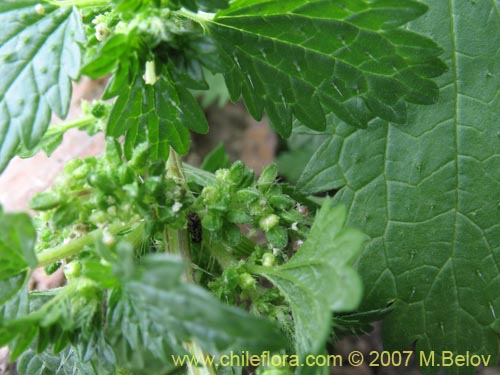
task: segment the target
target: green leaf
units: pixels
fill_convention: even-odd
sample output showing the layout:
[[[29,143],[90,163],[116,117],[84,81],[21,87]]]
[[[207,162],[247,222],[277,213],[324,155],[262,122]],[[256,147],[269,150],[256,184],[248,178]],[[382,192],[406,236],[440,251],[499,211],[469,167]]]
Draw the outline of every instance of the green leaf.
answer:
[[[105,341],[101,334],[96,334],[94,339],[88,345],[69,346],[59,353],[55,354],[53,352],[54,347],[50,347],[43,352],[39,353],[32,349],[27,350],[18,358],[17,369],[19,375],[113,375],[117,374],[115,366],[116,362],[110,347]]]
[[[404,24],[419,17],[427,10],[426,6],[416,1],[378,0],[334,1],[286,0],[279,1],[241,0],[233,2],[227,10],[219,12],[209,25],[212,36],[218,43],[227,86],[233,100],[242,96],[250,113],[259,120],[265,110],[274,128],[283,136],[290,135],[293,115],[311,129],[321,130],[325,129],[325,113],[333,112],[345,121],[355,126],[364,127],[374,116],[403,124],[406,119],[406,102],[425,104],[435,103],[438,98],[438,87],[430,78],[441,75],[447,69],[438,56],[442,51],[433,41],[421,35],[399,28]]]
[[[146,84],[140,74],[136,76],[131,85],[117,99],[111,111],[106,131],[108,135],[118,137],[125,134],[125,149],[128,159],[131,155],[131,149],[137,145],[147,140],[150,148],[150,156],[154,159],[167,159],[169,152],[169,144],[180,154],[186,154],[189,149],[190,138],[189,129],[203,134],[208,131],[208,125],[203,112],[189,91],[173,82],[166,71],[154,85]]]
[[[229,168],[231,164],[227,153],[223,144],[221,143],[208,154],[205,157],[202,163],[201,168],[203,170],[214,174],[216,170],[224,168]]]
[[[94,79],[100,78],[112,72],[118,65],[122,57],[130,52],[129,41],[128,35],[122,34],[114,34],[104,41],[93,55],[91,61],[88,61],[80,72]]]
[[[431,10],[426,17],[412,25],[412,30],[433,35],[445,49],[445,57],[453,69],[440,79],[441,97],[437,105],[430,107],[410,107],[409,123],[404,126],[375,122],[365,130],[356,130],[344,125],[338,126],[334,135],[322,145],[311,161],[299,184],[304,193],[341,188],[334,201],[350,206],[349,222],[363,228],[372,237],[359,262],[359,270],[368,289],[363,306],[368,309],[384,306],[387,301],[396,299],[394,310],[384,324],[385,345],[389,348],[404,348],[415,342],[417,351],[434,351],[439,362],[441,350],[450,350],[457,354],[472,353],[492,355],[491,363],[496,363],[500,317],[500,213],[499,206],[500,178],[498,164],[500,157],[499,119],[500,115],[500,66],[498,62],[498,46],[500,42],[500,15],[495,2],[437,2],[428,0]],[[472,368],[462,368],[463,372],[472,373]],[[471,27],[481,23],[481,28]]]
[[[28,149],[33,148],[40,140],[48,127],[52,111],[62,119],[67,115],[72,91],[71,80],[78,78],[81,56],[80,43],[84,42],[84,34],[77,11],[70,7],[57,7],[44,4],[45,15],[41,15],[34,9],[38,1],[16,0],[5,0],[0,5],[0,24],[4,25],[0,40],[0,74],[1,78],[0,87],[0,171],[4,169],[14,155],[19,144],[23,144]]]
[[[307,239],[290,261],[278,267],[259,267],[256,271],[267,278],[278,287],[290,304],[295,324],[295,345],[297,353],[302,357],[308,354],[316,354],[323,350],[326,341],[331,331],[331,311],[338,312],[348,311],[357,307],[361,299],[362,293],[361,279],[351,267],[361,251],[365,236],[357,230],[345,227],[347,211],[343,206],[332,207],[331,200],[327,199],[317,214],[313,225]]]
[[[72,340],[79,340],[90,339],[95,332],[100,332],[101,326],[100,316],[102,312],[102,293],[94,282],[87,279],[80,278],[70,280],[66,286],[48,291],[38,291],[30,292],[28,298],[28,307],[17,313],[4,314],[5,319],[0,320],[0,345],[8,344],[11,351],[11,358],[15,359],[31,346],[33,341],[37,338],[38,351],[44,351],[48,345],[53,345],[56,352],[63,350]],[[21,310],[16,304],[12,304],[16,310]]]
[[[19,214],[7,214],[0,211],[0,279],[5,280],[24,272],[28,268],[35,268],[37,264],[37,259],[34,250],[34,246],[36,237],[36,233],[29,215],[23,213]]]
[[[139,314],[142,324],[150,323],[163,333],[160,337],[174,337],[185,342],[196,341],[202,349],[210,353],[220,353],[230,350],[234,352],[241,351],[260,352],[264,350],[274,351],[287,346],[283,335],[270,320],[253,316],[241,309],[223,304],[201,287],[180,281],[185,269],[180,259],[162,254],[144,256],[139,266],[125,263],[116,271],[124,284],[124,295],[129,300],[126,305],[134,306],[136,310],[133,314]],[[127,333],[131,329],[122,329],[124,320],[111,323],[116,334],[126,334],[130,345],[139,342],[140,338]],[[140,330],[147,333],[151,326],[145,325]],[[150,340],[154,337],[150,334],[142,337]],[[124,307],[123,302],[119,302],[118,306]],[[158,355],[162,347],[157,347]],[[122,259],[130,258],[123,254]]]
[[[18,291],[24,286],[27,280],[27,272],[24,272],[6,279],[0,280],[0,304],[3,304],[8,301],[15,296]]]

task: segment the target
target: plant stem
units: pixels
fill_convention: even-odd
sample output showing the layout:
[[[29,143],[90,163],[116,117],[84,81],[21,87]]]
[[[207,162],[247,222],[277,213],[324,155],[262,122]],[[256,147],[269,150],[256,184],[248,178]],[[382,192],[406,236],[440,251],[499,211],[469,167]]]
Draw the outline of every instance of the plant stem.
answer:
[[[109,0],[60,0],[62,1],[47,0],[47,3],[57,6],[78,6],[79,8],[98,7],[108,6],[109,4]]]
[[[172,229],[167,227],[164,232],[165,248],[166,252],[180,255],[186,263],[185,277],[188,282],[194,282],[194,271],[191,265],[192,261],[190,242],[188,231],[184,229]],[[171,147],[167,165],[167,176],[176,179],[183,188],[187,190],[187,185],[182,168],[182,161],[178,154]]]
[[[191,364],[188,364],[188,375],[218,375],[214,367],[209,365],[205,363],[202,367],[195,366]],[[206,358],[209,356],[203,352],[201,348],[194,342],[189,344],[187,343],[184,345],[187,351],[191,353],[194,357],[199,358]]]
[[[54,263],[60,260],[76,255],[83,250],[84,247],[91,244],[103,235],[103,229],[97,229],[83,236],[65,244],[46,250],[38,254],[38,266],[43,267]],[[128,224],[126,225],[113,225],[107,228],[108,232],[113,235],[117,235],[121,232],[132,229],[132,225]],[[135,233],[135,227],[133,233]]]
[[[88,125],[97,120],[93,115],[88,115],[83,117],[58,124],[53,124],[47,129],[46,137],[52,135],[59,133],[63,133],[68,130],[73,128],[77,128],[83,126]]]
[[[185,278],[188,283],[195,283],[194,272],[192,264],[191,245],[188,231],[185,229],[172,229],[167,227],[164,231],[165,250],[169,253],[180,255],[186,264]],[[176,179],[184,189],[188,189],[187,183],[184,174],[182,161],[178,154],[171,147],[167,167],[167,176]],[[188,374],[193,375],[217,375],[214,368],[205,363],[201,368],[188,363]],[[185,349],[195,357],[206,356],[196,342],[184,342]]]

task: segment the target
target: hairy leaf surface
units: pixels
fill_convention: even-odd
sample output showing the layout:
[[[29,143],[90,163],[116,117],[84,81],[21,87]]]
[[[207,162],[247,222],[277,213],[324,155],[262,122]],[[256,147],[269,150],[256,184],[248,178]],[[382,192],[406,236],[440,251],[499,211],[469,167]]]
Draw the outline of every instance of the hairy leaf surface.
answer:
[[[498,353],[497,333],[500,329],[500,209],[500,144],[499,129],[500,107],[500,13],[497,2],[427,1],[431,8],[429,14],[419,22],[412,24],[413,31],[431,34],[445,49],[447,63],[452,69],[439,80],[442,96],[436,106],[410,108],[408,125],[402,126],[375,121],[364,131],[344,125],[338,126],[334,135],[323,144],[311,161],[300,182],[303,193],[342,188],[335,199],[350,206],[349,222],[361,226],[372,237],[359,262],[359,269],[368,288],[365,303],[368,308],[383,306],[389,300],[396,299],[395,310],[386,321],[384,329],[387,347],[406,347],[416,341],[418,350],[435,351],[437,360],[442,349],[461,354],[468,352],[492,355],[492,362]]]
[[[304,356],[311,353],[316,354],[323,350],[327,338],[331,331],[331,311],[340,312],[355,309],[361,300],[362,290],[361,280],[352,267],[352,265],[361,251],[365,236],[357,230],[344,227],[348,211],[342,206],[332,207],[331,201],[327,200],[318,213],[310,233],[307,239],[290,261],[279,267],[259,268],[259,273],[263,275],[270,280],[278,287],[287,299],[292,309],[295,326],[295,344],[298,355]]]
[[[264,109],[276,130],[283,136],[290,135],[292,115],[312,129],[322,130],[325,126],[325,113],[333,112],[350,124],[363,127],[375,116],[402,124],[406,119],[406,102],[429,104],[438,100],[438,87],[430,78],[441,75],[446,68],[438,56],[442,51],[433,41],[419,34],[402,29],[400,26],[422,15],[428,7],[414,0],[334,1],[288,0],[279,1],[243,0],[233,2],[227,10],[219,12],[210,24],[211,35],[218,43],[227,85],[233,101],[242,96],[248,109],[255,118],[261,118]]]
[[[34,9],[38,1],[26,0],[7,0],[0,3],[0,22],[3,28],[0,38],[0,94],[0,172],[4,169],[13,156],[20,142],[29,149],[37,144],[47,129],[52,111],[62,118],[67,116],[72,91],[71,80],[78,77],[81,57],[80,45],[85,39],[77,11],[69,7],[42,6],[46,14],[40,14]]]
[[[229,350],[236,352],[242,350],[257,352],[264,350],[278,350],[287,345],[284,337],[271,321],[251,315],[241,309],[223,304],[201,287],[181,281],[185,267],[180,259],[165,255],[151,255],[142,259],[139,267],[125,264],[121,266],[120,277],[125,285],[121,297],[113,308],[110,324],[110,333],[119,346],[125,340],[130,349],[146,340],[147,348],[152,350],[149,356],[163,359],[164,363],[173,365],[169,354],[180,354],[180,344],[176,345],[177,339],[186,342],[195,341],[208,353],[219,353]],[[121,327],[129,321],[133,322],[130,327]],[[161,336],[150,334],[150,332],[162,332]],[[170,352],[164,341],[170,341]],[[119,319],[123,316],[129,316],[128,320]],[[137,315],[135,319],[130,320],[131,315]],[[138,361],[132,365],[141,365]]]
[[[82,350],[82,345],[76,346],[69,346],[55,355],[52,347],[38,354],[35,349],[28,349],[22,354],[18,360],[16,369],[20,375],[116,375],[115,361],[116,361],[110,347],[100,335],[95,335],[100,337],[91,343],[92,347],[87,351]]]

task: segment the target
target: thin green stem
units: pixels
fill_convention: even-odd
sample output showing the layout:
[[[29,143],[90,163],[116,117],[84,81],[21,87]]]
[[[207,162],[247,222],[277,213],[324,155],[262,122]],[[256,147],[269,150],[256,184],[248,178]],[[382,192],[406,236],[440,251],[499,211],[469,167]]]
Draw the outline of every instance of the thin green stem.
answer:
[[[192,261],[190,241],[188,232],[184,229],[172,229],[167,227],[164,232],[165,249],[168,253],[180,255],[187,264],[185,275],[187,282],[194,282],[194,271],[191,265]],[[187,183],[183,171],[182,161],[180,157],[173,148],[171,148],[167,164],[167,176],[176,179],[184,189],[188,190],[187,187]]]
[[[245,269],[250,273],[256,275],[261,275],[269,273],[272,271],[272,267],[268,267],[252,264],[247,264],[246,266],[245,264]]]
[[[91,115],[88,115],[83,117],[58,124],[53,124],[47,129],[46,137],[49,136],[60,133],[63,133],[70,129],[77,128],[84,126],[89,125],[96,121],[95,117]]]
[[[96,7],[100,7],[107,6],[110,4],[109,0],[64,0],[58,1],[50,0],[46,0],[46,2],[52,5],[59,6],[76,6],[80,8]]]
[[[214,367],[206,363],[202,366],[196,366],[188,363],[188,375],[217,375],[217,372]],[[184,345],[187,351],[191,353],[194,357],[199,358],[207,358],[208,356],[199,346],[195,341],[191,343],[187,343]]]
[[[103,229],[98,229],[67,243],[50,249],[45,250],[38,254],[38,266],[46,266],[54,263],[60,260],[74,256],[80,253],[84,247],[90,245],[103,235]],[[115,235],[133,229],[133,225],[129,224],[125,225],[113,225],[107,228],[107,230],[111,235]]]

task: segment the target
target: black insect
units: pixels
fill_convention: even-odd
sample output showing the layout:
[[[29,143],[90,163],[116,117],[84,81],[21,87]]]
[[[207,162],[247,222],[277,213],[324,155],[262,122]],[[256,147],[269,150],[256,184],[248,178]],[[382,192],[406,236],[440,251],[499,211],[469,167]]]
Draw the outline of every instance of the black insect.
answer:
[[[201,221],[198,215],[194,212],[190,212],[188,215],[188,220],[187,227],[189,234],[190,232],[191,241],[194,243],[200,243],[202,240],[202,228]]]

